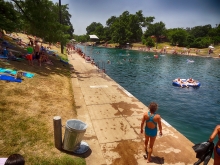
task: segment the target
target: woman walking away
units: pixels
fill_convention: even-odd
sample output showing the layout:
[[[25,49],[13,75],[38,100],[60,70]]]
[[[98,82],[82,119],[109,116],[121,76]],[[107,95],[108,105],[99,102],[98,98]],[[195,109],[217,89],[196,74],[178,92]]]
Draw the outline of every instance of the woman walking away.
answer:
[[[157,133],[157,124],[158,124],[160,135],[161,137],[162,135],[162,131],[161,118],[159,114],[156,114],[158,107],[157,103],[153,102],[151,102],[149,106],[150,111],[149,112],[145,112],[142,119],[141,126],[141,133],[143,133],[143,127],[145,123],[145,150],[147,154],[147,162],[150,162],[151,160],[151,155],[153,151],[153,146],[156,139]],[[149,147],[148,148],[148,143],[149,139],[150,141]]]
[[[213,142],[214,138],[215,140],[216,135],[218,135],[218,141],[214,149],[214,165],[220,165],[220,125],[217,125],[214,130],[209,139],[209,142]]]

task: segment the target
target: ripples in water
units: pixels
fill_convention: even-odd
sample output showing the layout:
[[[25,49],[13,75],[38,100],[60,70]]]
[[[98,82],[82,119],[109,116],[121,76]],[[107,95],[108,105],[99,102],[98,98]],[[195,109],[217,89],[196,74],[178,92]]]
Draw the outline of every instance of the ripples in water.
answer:
[[[95,47],[89,51],[87,48],[85,53],[101,63],[105,64],[107,74],[128,91],[146,105],[148,105],[152,101],[156,101],[159,105],[158,113],[169,123],[193,142],[197,143],[208,139],[216,124],[219,124],[220,118],[220,107],[219,109],[220,101],[220,60],[216,59],[190,56],[171,55],[159,56],[158,58],[154,58],[153,53],[142,52],[126,50],[115,49],[97,48]],[[201,87],[197,88],[181,88],[172,86],[172,80],[178,77],[185,78],[191,77],[201,82]],[[112,64],[106,64],[109,59]],[[193,61],[188,63],[187,59]],[[100,52],[100,54],[93,53],[95,52]]]

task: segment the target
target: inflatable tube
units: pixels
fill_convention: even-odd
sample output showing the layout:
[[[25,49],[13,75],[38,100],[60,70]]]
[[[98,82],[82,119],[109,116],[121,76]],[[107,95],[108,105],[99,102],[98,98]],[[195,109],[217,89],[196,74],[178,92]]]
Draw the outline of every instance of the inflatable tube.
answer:
[[[185,80],[187,79],[181,79],[179,80],[183,81],[182,87],[188,87],[186,86],[191,87],[200,87],[201,85],[201,83],[197,81],[193,83],[190,83]],[[181,87],[181,85],[178,81],[177,83],[177,79],[175,79],[175,81],[174,79],[172,83],[174,87],[175,86]]]

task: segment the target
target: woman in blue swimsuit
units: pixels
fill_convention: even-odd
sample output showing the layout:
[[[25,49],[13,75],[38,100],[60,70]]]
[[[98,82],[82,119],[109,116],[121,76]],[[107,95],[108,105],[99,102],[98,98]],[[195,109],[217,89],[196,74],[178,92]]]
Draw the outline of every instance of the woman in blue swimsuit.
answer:
[[[151,160],[151,155],[153,150],[153,146],[156,139],[157,133],[157,124],[158,124],[160,135],[161,137],[162,135],[162,131],[161,118],[159,114],[156,114],[157,109],[158,107],[157,103],[153,102],[151,102],[149,106],[149,112],[145,112],[142,119],[141,126],[141,133],[143,133],[143,127],[145,124],[145,149],[147,153],[148,151],[148,155],[147,159],[149,163]],[[149,147],[148,148],[148,143],[149,139],[150,141]]]
[[[212,143],[215,138],[217,134],[218,136],[218,141],[214,149],[214,165],[220,165],[220,125],[217,125],[214,130],[209,139],[210,143],[211,141]]]

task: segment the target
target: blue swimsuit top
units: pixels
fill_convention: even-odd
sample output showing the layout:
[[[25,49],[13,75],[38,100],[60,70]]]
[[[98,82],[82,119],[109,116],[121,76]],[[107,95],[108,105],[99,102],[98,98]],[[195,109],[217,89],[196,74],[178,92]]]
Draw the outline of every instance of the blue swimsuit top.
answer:
[[[156,114],[156,113],[151,116],[149,111],[148,114],[149,118],[150,116],[149,120],[146,120],[146,123],[151,122],[152,122],[156,125],[154,126],[157,126],[157,123],[153,121],[153,119]]]
[[[147,125],[145,128],[145,134],[148,136],[155,137],[157,134],[157,123],[153,121],[153,119],[156,114],[153,114],[151,117],[150,112],[148,112],[149,120],[146,120],[146,124],[149,122],[150,122],[154,123],[155,127],[155,128],[152,129],[147,127]]]

